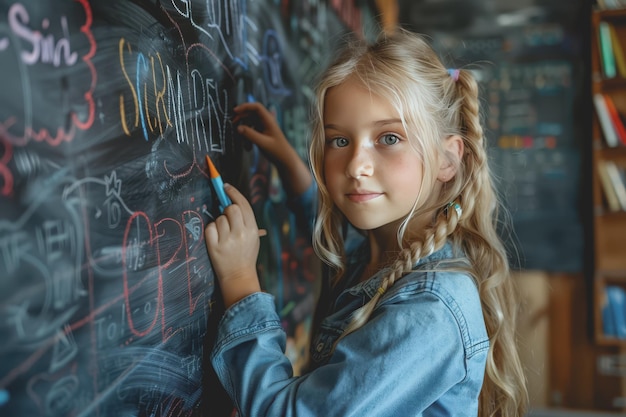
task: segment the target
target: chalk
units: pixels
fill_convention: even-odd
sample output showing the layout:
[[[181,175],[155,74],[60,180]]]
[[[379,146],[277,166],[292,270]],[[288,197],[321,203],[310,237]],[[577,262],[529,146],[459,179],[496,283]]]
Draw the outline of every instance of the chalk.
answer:
[[[0,406],[2,406],[9,402],[10,396],[8,391],[4,390],[0,390]]]
[[[212,182],[220,204],[220,210],[222,213],[224,209],[232,203],[230,199],[225,192],[223,182],[219,173],[213,164],[209,156],[206,154],[206,159],[209,170],[211,183]]]
[[[225,192],[223,182],[219,173],[213,164],[209,156],[206,154],[206,161],[209,169],[210,177],[219,200],[220,204],[220,210],[222,213],[226,206],[232,205],[232,202]],[[267,231],[264,229],[259,229],[258,234],[259,238],[267,235]]]

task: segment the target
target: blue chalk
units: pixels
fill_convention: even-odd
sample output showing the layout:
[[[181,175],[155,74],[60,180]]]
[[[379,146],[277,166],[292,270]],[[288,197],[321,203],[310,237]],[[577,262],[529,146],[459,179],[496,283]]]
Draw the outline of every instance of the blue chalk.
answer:
[[[8,391],[4,390],[0,390],[0,406],[1,406],[9,402],[10,396]]]

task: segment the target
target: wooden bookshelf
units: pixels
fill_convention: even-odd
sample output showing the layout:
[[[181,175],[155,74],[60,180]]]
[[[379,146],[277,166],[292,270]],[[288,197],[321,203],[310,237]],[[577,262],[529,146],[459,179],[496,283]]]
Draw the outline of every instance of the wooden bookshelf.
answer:
[[[597,112],[594,107],[592,114],[592,183],[594,262],[593,302],[594,338],[596,343],[603,346],[613,346],[622,351],[626,348],[626,339],[606,335],[603,328],[602,308],[606,301],[605,288],[609,285],[618,285],[626,288],[626,209],[611,210],[598,173],[598,167],[602,161],[612,161],[622,169],[626,169],[626,146],[622,143],[612,147],[607,144],[599,121]],[[620,114],[626,117],[626,77],[623,71],[617,70],[615,77],[606,77],[603,65],[599,33],[601,22],[609,23],[616,33],[622,48],[626,48],[626,9],[593,10],[591,17],[591,95],[599,93],[610,96]]]

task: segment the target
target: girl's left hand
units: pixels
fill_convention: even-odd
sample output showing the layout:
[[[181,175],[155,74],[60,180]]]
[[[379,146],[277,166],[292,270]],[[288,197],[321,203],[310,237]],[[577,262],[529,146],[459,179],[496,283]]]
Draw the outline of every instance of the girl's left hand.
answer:
[[[259,238],[262,234],[258,229],[253,210],[244,196],[232,186],[225,184],[225,191],[234,203],[225,208],[224,213],[206,227],[205,232],[205,239],[209,256],[222,291],[226,308],[244,297],[260,290],[256,267],[260,244]]]

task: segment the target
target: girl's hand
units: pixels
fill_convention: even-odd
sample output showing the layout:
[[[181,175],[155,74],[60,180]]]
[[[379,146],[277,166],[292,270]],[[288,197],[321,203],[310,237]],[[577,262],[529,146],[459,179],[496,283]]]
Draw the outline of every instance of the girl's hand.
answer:
[[[248,120],[255,120],[254,127],[249,126],[243,123],[237,126],[237,132],[259,147],[269,160],[276,165],[282,165],[288,163],[291,153],[291,146],[279,126],[274,115],[264,106],[257,102],[252,102],[239,105],[234,108],[235,115],[233,119],[234,124]]]
[[[236,124],[250,118],[258,121],[256,129],[241,123],[236,130],[248,140],[258,146],[266,157],[276,166],[288,196],[296,196],[304,192],[311,185],[312,177],[307,167],[287,139],[278,124],[275,117],[268,109],[258,102],[240,104],[234,108],[235,116],[232,122]]]
[[[225,191],[234,203],[225,208],[224,213],[206,227],[205,232],[205,239],[208,253],[220,286],[226,308],[246,296],[261,291],[257,274],[256,265],[260,244],[259,238],[263,233],[259,231],[252,208],[244,196],[232,186],[225,184]]]

